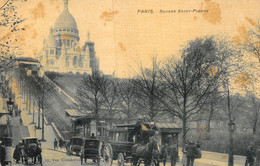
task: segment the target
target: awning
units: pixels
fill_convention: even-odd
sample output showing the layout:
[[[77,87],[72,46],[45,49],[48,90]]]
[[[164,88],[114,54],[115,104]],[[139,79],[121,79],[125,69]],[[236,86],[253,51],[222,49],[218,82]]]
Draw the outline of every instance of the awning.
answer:
[[[73,117],[81,117],[87,115],[83,113],[78,111],[79,110],[73,109],[68,109],[64,112],[66,112],[66,116]]]

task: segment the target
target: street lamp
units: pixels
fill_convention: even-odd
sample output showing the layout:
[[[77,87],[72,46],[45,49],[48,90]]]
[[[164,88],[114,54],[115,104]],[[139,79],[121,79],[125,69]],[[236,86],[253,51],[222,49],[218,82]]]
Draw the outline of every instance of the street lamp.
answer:
[[[235,123],[233,122],[232,122],[228,123],[228,124],[230,128],[230,131],[233,133],[235,130]]]
[[[11,117],[13,115],[14,101],[13,103],[11,96],[7,102],[7,105],[8,111]]]

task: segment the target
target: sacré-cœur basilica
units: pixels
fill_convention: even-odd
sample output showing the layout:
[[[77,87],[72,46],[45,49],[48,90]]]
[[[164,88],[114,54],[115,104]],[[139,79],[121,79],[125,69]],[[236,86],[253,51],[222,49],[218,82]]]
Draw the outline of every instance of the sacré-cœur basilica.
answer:
[[[63,11],[60,15],[55,22],[54,27],[50,27],[50,32],[48,38],[44,40],[43,48],[39,54],[38,52],[38,57],[41,64],[44,68],[44,71],[49,71],[63,73],[70,73],[91,74],[92,71],[99,70],[99,63],[97,58],[95,54],[94,42],[90,42],[90,35],[88,32],[88,38],[82,49],[79,45],[79,33],[76,22],[74,18],[71,14],[68,9],[68,0],[64,0],[64,7]]]

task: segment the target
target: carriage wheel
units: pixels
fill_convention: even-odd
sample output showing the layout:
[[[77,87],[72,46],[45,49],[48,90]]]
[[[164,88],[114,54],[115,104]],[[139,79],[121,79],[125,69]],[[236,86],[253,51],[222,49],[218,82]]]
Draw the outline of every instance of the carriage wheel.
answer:
[[[105,145],[103,152],[103,156],[104,162],[106,166],[112,166],[113,160],[113,153],[112,146],[108,143],[106,144]]]
[[[124,155],[121,153],[119,153],[118,156],[118,166],[124,166]]]

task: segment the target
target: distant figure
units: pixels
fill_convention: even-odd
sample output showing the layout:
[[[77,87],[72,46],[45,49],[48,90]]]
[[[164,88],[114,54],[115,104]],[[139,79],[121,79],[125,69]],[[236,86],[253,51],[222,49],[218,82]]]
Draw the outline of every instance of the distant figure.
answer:
[[[21,155],[22,146],[22,142],[18,141],[20,142],[17,144],[13,154],[13,157],[16,161],[16,163],[19,163]]]
[[[255,153],[253,152],[253,148],[250,146],[248,146],[248,148],[246,152],[246,161],[245,166],[249,166],[247,165],[251,166],[254,166],[255,160]]]
[[[174,144],[173,144],[169,146],[169,152],[168,152],[170,156],[171,164],[171,166],[175,166],[177,162],[178,158],[178,150],[176,145]]]
[[[190,141],[185,147],[187,159],[187,166],[192,166],[194,165],[194,161],[197,153],[197,148],[194,142],[192,141]]]
[[[59,140],[59,146],[61,150],[63,147],[63,141],[61,137]]]
[[[5,160],[6,152],[5,147],[2,143],[1,141],[0,143],[0,162],[2,166],[6,165],[5,164]]]
[[[161,148],[161,156],[163,164],[163,166],[167,165],[166,164],[166,160],[169,153],[168,154],[169,148],[167,143],[165,143]]]
[[[186,143],[182,149],[182,165],[185,166],[187,165],[187,158],[186,154],[187,152],[185,148],[188,144],[189,142],[189,140],[187,140]]]
[[[201,158],[202,157],[201,150],[201,146],[199,142],[197,140],[196,143],[197,151],[196,158]]]
[[[23,123],[23,121],[21,117],[19,118],[20,124],[21,126]]]
[[[18,110],[18,115],[21,116],[21,109]]]
[[[95,136],[93,132],[91,136],[89,137],[95,139],[97,138]]]
[[[58,147],[58,142],[56,138],[54,140],[54,149],[55,151]]]

